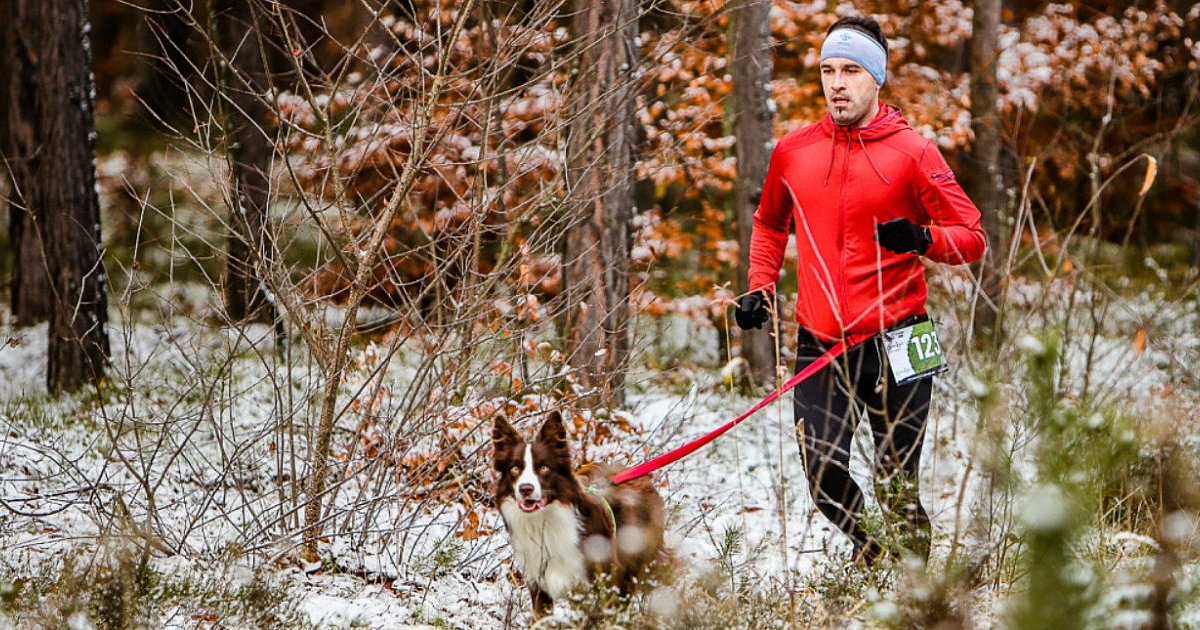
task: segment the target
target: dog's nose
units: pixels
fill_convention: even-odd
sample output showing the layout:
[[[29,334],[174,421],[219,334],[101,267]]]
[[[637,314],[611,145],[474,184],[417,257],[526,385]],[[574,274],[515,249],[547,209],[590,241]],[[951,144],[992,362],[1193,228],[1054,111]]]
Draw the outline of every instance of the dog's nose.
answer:
[[[522,497],[527,497],[531,496],[534,491],[534,486],[531,484],[522,484],[518,486],[518,491]]]

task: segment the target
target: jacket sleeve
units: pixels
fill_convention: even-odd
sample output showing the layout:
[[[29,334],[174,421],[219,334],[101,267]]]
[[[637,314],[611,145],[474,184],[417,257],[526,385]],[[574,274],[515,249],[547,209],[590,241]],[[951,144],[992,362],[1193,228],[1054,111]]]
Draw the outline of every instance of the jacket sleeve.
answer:
[[[778,147],[772,154],[758,207],[755,212],[751,237],[749,256],[748,285],[752,291],[762,289],[772,293],[779,278],[787,243],[793,201],[782,177],[782,159]]]
[[[986,248],[986,236],[981,224],[980,211],[962,189],[937,147],[929,142],[922,153],[919,163],[918,192],[920,200],[931,221],[930,230],[932,242],[924,255],[933,261],[946,264],[961,264],[973,262],[981,258]]]

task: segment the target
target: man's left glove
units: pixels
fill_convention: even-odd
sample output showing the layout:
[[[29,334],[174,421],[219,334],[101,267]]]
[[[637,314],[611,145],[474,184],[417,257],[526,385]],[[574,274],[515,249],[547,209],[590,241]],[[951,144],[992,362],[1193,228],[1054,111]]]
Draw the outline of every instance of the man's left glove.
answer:
[[[906,218],[901,217],[876,225],[876,237],[880,246],[896,253],[914,253],[920,255],[924,254],[933,241],[928,227],[918,226]]]

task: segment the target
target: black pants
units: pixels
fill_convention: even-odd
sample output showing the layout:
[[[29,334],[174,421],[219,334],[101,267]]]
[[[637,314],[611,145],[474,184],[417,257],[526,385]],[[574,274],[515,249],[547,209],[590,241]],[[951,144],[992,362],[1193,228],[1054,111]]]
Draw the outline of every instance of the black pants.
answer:
[[[879,337],[860,343],[794,389],[794,411],[800,447],[811,496],[821,513],[852,538],[857,548],[893,540],[924,559],[928,556],[930,526],[928,516],[921,503],[917,485],[922,443],[932,390],[932,378],[898,387],[889,370]],[[883,510],[887,532],[865,532],[860,523],[864,500],[862,491],[849,474],[851,443],[859,417],[864,413],[871,424],[875,452],[874,463],[876,494]],[[797,339],[797,373],[825,352],[828,347],[802,328]]]

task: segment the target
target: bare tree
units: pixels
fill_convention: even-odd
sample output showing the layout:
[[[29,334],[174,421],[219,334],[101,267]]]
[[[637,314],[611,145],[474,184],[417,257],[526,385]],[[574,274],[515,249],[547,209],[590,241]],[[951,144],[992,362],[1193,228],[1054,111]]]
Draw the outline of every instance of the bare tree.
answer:
[[[1193,267],[1200,267],[1200,199],[1193,202],[1194,212],[1194,225],[1192,243],[1193,252],[1192,261]]]
[[[48,386],[50,390],[70,389],[103,376],[108,354],[106,279],[101,261],[100,218],[94,164],[93,86],[89,48],[88,3],[84,0],[14,0],[4,3],[4,75],[8,88],[5,94],[5,158],[13,178],[17,257],[15,300],[19,320],[36,319],[41,298],[36,287],[44,272],[48,289]]]
[[[31,84],[33,78],[29,72],[20,72],[26,61],[17,57],[26,53],[27,41],[18,38],[20,13],[18,4],[6,2],[1,27],[3,36],[0,40],[0,81],[4,82],[3,96],[0,105],[5,107],[4,116],[0,123],[0,141],[3,145],[6,168],[16,184],[10,200],[9,240],[12,254],[11,307],[16,324],[29,325],[47,319],[50,307],[50,295],[40,228],[36,214],[42,207],[29,205],[22,187],[31,177],[25,172],[30,169],[29,158],[33,150],[29,145],[37,142],[26,120],[32,112],[27,103],[35,97],[35,85]]]
[[[267,205],[270,197],[270,169],[273,156],[273,142],[266,132],[270,112],[264,99],[267,83],[267,67],[259,20],[253,15],[259,8],[258,3],[244,0],[217,0],[214,4],[219,41],[228,64],[219,83],[227,95],[226,132],[227,153],[233,180],[225,278],[226,311],[231,320],[255,319],[275,320],[275,306],[267,300],[256,260],[271,249],[263,245],[269,240]]]
[[[247,28],[269,34],[259,45],[277,47],[267,91],[251,87],[248,66],[236,61],[242,51],[203,18],[191,22],[225,73],[186,67],[195,123],[177,129],[177,137],[205,156],[220,156],[228,148],[217,130],[250,107],[235,104],[240,92],[263,99],[279,152],[269,193],[272,210],[269,238],[245,237],[263,283],[297,337],[296,351],[273,360],[310,361],[319,377],[303,405],[311,414],[301,420],[280,414],[273,443],[287,450],[290,489],[280,498],[280,515],[264,528],[300,543],[299,557],[317,560],[320,540],[370,526],[386,512],[345,509],[358,489],[346,481],[396,466],[414,466],[403,475],[377,474],[383,484],[436,481],[459,456],[460,445],[443,441],[448,420],[481,403],[471,394],[475,383],[511,366],[512,378],[499,391],[514,398],[539,393],[573,404],[578,382],[563,373],[566,352],[543,352],[564,307],[584,301],[560,299],[561,245],[582,214],[563,211],[567,198],[603,231],[618,236],[573,250],[588,256],[602,251],[590,288],[603,296],[593,311],[608,314],[594,329],[607,344],[580,356],[622,359],[587,386],[600,393],[621,392],[621,372],[629,353],[627,265],[632,208],[633,66],[574,43],[558,25],[567,13],[558,3],[486,4],[464,3],[447,12],[427,6],[412,14],[375,3],[343,46],[347,58],[336,64],[315,63],[308,53],[332,33],[307,33],[320,19],[288,5],[258,5]],[[423,449],[434,441],[446,454],[403,462],[363,452],[363,432],[396,436],[389,452]],[[384,373],[401,348],[414,371],[402,390],[393,389]],[[385,344],[365,384],[363,354],[354,342],[362,333]],[[636,17],[629,4],[621,15],[621,54],[631,61]],[[200,201],[210,225],[231,234],[224,208]],[[391,314],[359,322],[366,305],[395,308]],[[573,94],[586,90],[596,98],[587,108],[571,108]],[[392,495],[404,507],[417,496],[404,490]],[[485,46],[486,53],[459,46],[461,37]],[[560,160],[562,147],[587,159]],[[574,66],[593,79],[571,81]],[[225,199],[241,195],[224,179]],[[618,39],[611,25],[602,41]],[[580,167],[564,177],[566,161]],[[604,59],[605,74],[592,74]],[[611,23],[607,12],[595,24]],[[263,125],[247,122],[260,135]],[[611,77],[601,88],[597,76]]]
[[[636,35],[636,3],[632,0],[579,0],[573,24],[577,54],[568,155],[567,182],[569,210],[577,219],[567,233],[563,260],[564,296],[568,309],[565,329],[571,365],[579,371],[582,385],[599,390],[602,403],[614,406],[624,405],[624,374],[629,356],[629,259],[633,210],[635,104],[633,74],[636,65],[634,42]]]
[[[970,51],[970,84],[972,127],[975,137],[969,161],[967,189],[981,212],[983,224],[990,245],[980,265],[981,291],[974,323],[974,337],[978,343],[997,343],[1002,336],[1002,324],[999,309],[1004,279],[1003,270],[998,267],[998,252],[1001,241],[1001,215],[1005,205],[999,163],[999,123],[997,85],[998,32],[1000,15],[1000,0],[979,0],[975,3]]]
[[[520,119],[505,102],[524,89],[547,95],[568,70],[556,51],[570,39],[549,26],[559,13],[557,4],[541,3],[479,23],[475,3],[468,0],[449,12],[388,15],[394,8],[368,3],[351,40],[339,42],[347,57],[329,70],[308,55],[319,39],[335,40],[318,18],[289,5],[255,5],[246,28],[271,35],[258,43],[288,52],[274,57],[269,91],[251,87],[250,66],[237,61],[242,49],[216,42],[226,36],[180,4],[225,72],[219,75],[201,68],[180,69],[196,82],[189,85],[196,125],[176,130],[178,138],[208,156],[228,150],[219,134],[206,133],[239,114],[253,133],[263,134],[263,126],[244,115],[252,104],[237,105],[239,97],[258,97],[268,109],[278,143],[289,154],[276,161],[277,173],[267,196],[280,211],[268,234],[245,233],[251,264],[300,341],[293,358],[315,362],[320,378],[312,399],[311,422],[302,427],[282,418],[276,430],[276,444],[288,444],[292,485],[276,526],[300,539],[303,558],[317,560],[319,539],[362,524],[343,509],[348,460],[364,461],[356,440],[343,441],[341,431],[386,430],[401,435],[399,449],[412,447],[421,433],[444,434],[444,412],[458,397],[443,398],[446,385],[480,378],[478,352],[527,351],[508,337],[514,328],[555,318],[521,295],[511,297],[509,283],[529,292],[521,265],[548,259],[566,231],[561,214],[544,221],[536,213],[561,202],[561,162],[550,158],[510,176],[509,167],[540,155],[550,156],[563,136],[559,106],[544,98],[537,120]],[[360,384],[349,396],[383,397],[388,360],[402,346],[427,354],[392,414],[375,415],[351,426],[359,404],[346,404],[347,389],[360,372],[353,337],[403,321],[404,330],[387,334],[388,350],[367,385]],[[489,54],[446,54],[466,32],[490,42]],[[359,325],[360,308],[368,304],[400,308],[396,316]],[[287,247],[298,240],[318,242],[317,260],[297,262]],[[537,377],[538,366],[524,366],[513,387],[532,381],[549,392],[559,378]],[[495,299],[521,303],[495,326],[479,327],[480,322],[497,316]],[[233,234],[226,218],[203,203],[212,223]],[[428,302],[436,303],[439,317],[416,317]],[[233,181],[221,190],[227,199],[239,196]],[[528,125],[529,135],[511,133],[506,125]],[[330,299],[311,299],[314,288]],[[419,475],[441,474],[422,467]],[[551,360],[556,375],[562,360]],[[371,454],[371,467],[382,463]]]
[[[739,250],[738,294],[748,292],[749,253],[754,214],[760,197],[769,162],[773,136],[773,110],[770,103],[770,85],[772,65],[770,39],[769,0],[742,0],[736,4],[733,12],[734,32],[732,74],[734,98],[734,122],[736,138],[737,178],[735,193]],[[741,353],[748,363],[751,374],[757,382],[769,382],[774,372],[774,355],[771,329],[741,331]]]

